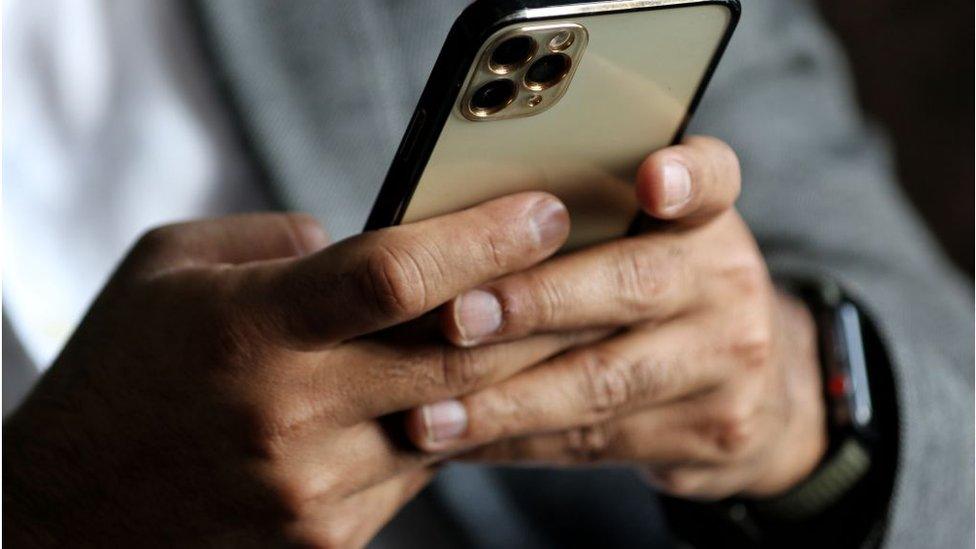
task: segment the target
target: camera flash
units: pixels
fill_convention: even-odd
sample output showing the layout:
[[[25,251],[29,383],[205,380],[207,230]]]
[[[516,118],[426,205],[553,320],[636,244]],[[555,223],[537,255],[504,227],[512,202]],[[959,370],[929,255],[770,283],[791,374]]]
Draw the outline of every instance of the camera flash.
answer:
[[[572,32],[564,30],[556,34],[549,42],[549,47],[552,51],[557,52],[562,51],[570,47],[574,41],[574,37]]]

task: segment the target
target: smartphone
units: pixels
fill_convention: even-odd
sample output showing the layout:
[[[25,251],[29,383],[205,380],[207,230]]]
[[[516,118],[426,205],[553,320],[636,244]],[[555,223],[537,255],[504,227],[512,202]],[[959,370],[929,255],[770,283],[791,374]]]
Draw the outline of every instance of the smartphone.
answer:
[[[538,190],[553,193],[568,206],[572,226],[564,251],[622,236],[632,228],[639,212],[632,185],[638,166],[649,153],[679,141],[731,36],[741,11],[737,0],[630,0],[577,2],[570,0],[479,0],[464,10],[452,27],[403,138],[367,222],[366,231],[426,219],[519,191]]]

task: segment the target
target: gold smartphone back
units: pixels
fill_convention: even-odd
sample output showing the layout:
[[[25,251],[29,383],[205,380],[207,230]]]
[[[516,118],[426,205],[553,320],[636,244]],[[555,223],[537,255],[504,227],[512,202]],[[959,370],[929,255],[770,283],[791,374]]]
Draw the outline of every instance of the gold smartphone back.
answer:
[[[638,212],[632,183],[637,169],[647,154],[671,144],[684,125],[689,112],[712,68],[733,21],[729,8],[723,4],[676,2],[666,7],[634,11],[598,11],[591,8],[605,3],[583,4],[565,10],[577,12],[540,23],[518,23],[502,28],[485,42],[448,117],[401,221],[407,223],[462,209],[496,197],[527,190],[543,190],[558,196],[569,207],[572,229],[565,249],[573,249],[624,235]],[[536,92],[526,82],[526,70],[540,57],[558,52],[550,48],[549,33],[580,27],[576,43],[564,52],[573,56],[571,70],[559,90]],[[494,78],[512,80],[520,89],[512,103],[482,120],[471,114],[472,88]],[[488,64],[501,39],[520,34],[536,36],[537,50],[521,69],[499,71]]]

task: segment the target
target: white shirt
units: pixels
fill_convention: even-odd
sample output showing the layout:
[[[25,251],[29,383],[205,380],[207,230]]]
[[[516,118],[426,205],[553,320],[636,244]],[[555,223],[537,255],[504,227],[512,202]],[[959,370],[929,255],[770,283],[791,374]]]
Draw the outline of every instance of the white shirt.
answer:
[[[4,271],[4,313],[35,367],[43,369],[51,363],[128,247],[148,228],[175,221],[267,208],[264,196],[235,140],[221,102],[211,83],[195,34],[187,27],[180,3],[151,0],[7,0],[4,5],[3,63],[4,67],[3,172],[5,178],[3,222]]]

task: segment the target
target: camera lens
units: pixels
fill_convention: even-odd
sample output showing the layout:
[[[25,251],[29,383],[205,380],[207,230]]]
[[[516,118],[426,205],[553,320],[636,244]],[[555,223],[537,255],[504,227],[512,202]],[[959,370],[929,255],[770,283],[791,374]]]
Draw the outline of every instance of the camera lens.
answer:
[[[470,106],[473,113],[478,116],[486,116],[500,111],[509,105],[515,98],[517,91],[516,85],[513,81],[506,79],[499,79],[487,83],[476,90],[471,97]]]
[[[508,39],[499,44],[492,53],[489,63],[491,70],[497,73],[504,74],[517,69],[529,60],[534,53],[536,46],[535,42],[530,36],[520,35]]]
[[[543,57],[534,62],[529,68],[525,76],[526,85],[531,89],[536,90],[540,90],[548,88],[560,82],[569,72],[571,65],[571,60],[566,54],[551,54]]]

